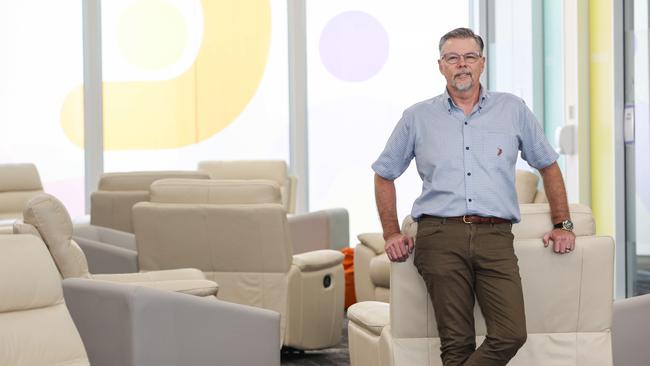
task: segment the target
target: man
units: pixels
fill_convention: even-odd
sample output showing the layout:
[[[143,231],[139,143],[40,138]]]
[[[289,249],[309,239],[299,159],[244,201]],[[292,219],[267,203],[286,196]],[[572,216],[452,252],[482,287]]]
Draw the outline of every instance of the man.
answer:
[[[548,143],[537,120],[521,99],[509,94],[489,92],[481,86],[479,79],[485,67],[482,39],[469,29],[459,28],[444,35],[439,42],[440,57],[438,65],[447,82],[445,92],[437,97],[418,103],[406,110],[389,139],[385,149],[374,164],[376,200],[386,242],[385,249],[390,261],[402,262],[415,250],[414,263],[425,282],[434,307],[441,343],[441,356],[445,366],[479,366],[506,365],[525,341],[527,337],[521,281],[513,247],[512,224],[521,220],[515,187],[515,166],[518,154],[541,173],[555,228],[544,236],[545,247],[552,242],[554,251],[561,254],[570,253],[574,248],[575,242],[563,180],[556,160],[559,156]],[[414,249],[414,239],[400,233],[397,217],[394,180],[404,172],[414,157],[423,183],[422,193],[413,204],[412,215],[418,222],[417,245]],[[488,337],[476,350],[473,311],[475,294],[486,321]]]

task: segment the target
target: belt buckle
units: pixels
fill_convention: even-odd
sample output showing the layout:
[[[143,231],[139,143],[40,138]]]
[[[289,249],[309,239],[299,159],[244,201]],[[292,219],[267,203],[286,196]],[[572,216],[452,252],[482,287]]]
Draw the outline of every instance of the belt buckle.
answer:
[[[469,221],[468,222],[466,218],[467,216],[468,215],[463,215],[462,219],[463,223],[467,224],[471,224],[474,222]]]

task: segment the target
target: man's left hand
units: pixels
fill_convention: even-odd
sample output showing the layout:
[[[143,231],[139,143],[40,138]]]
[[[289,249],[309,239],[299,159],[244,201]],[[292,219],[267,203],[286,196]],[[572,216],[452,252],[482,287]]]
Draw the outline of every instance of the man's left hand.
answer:
[[[561,229],[553,229],[553,230],[545,234],[543,238],[544,246],[547,247],[552,241],[554,252],[562,254],[569,253],[575,249],[575,234],[569,231]]]

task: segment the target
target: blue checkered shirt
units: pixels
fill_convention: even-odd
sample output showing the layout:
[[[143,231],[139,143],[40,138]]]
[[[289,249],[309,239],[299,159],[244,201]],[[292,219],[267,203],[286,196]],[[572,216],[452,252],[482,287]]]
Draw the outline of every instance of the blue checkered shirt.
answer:
[[[415,220],[424,214],[445,217],[468,215],[492,216],[519,222],[520,215],[515,186],[515,166],[519,151],[530,166],[540,169],[548,166],[557,160],[558,156],[547,140],[540,124],[522,99],[507,93],[490,92],[482,88],[480,98],[470,114],[466,115],[453,101],[447,92],[443,94],[416,104],[406,110],[391,135],[384,150],[371,168],[380,176],[393,181],[406,170],[413,158],[423,182],[421,195],[414,202],[411,214]]]

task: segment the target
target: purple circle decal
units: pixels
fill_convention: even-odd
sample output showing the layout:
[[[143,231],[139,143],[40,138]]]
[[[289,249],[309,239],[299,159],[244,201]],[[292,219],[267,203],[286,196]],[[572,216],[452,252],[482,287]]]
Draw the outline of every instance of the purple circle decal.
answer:
[[[336,77],[345,81],[356,82],[364,81],[372,77],[379,72],[387,60],[389,49],[388,35],[386,31],[376,18],[364,12],[358,11],[349,11],[341,13],[330,20],[322,31],[319,44],[321,60],[328,71]]]

